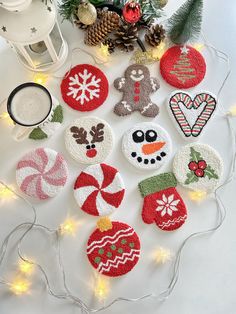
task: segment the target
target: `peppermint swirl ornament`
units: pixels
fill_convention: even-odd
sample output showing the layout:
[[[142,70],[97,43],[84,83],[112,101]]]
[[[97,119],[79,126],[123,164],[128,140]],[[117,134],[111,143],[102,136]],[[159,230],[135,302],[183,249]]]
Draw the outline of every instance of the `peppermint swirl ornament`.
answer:
[[[113,211],[119,207],[123,199],[125,191],[124,184],[120,174],[116,169],[108,165],[104,164],[97,164],[88,167],[79,175],[75,183],[74,188],[74,195],[77,202],[80,208],[87,213],[96,216],[103,216],[111,214]]]
[[[67,180],[68,173],[67,164],[62,155],[55,151],[51,149],[47,148],[38,148],[38,149],[31,151],[21,158],[17,165],[16,174],[16,181],[21,191],[27,195],[38,199],[43,200],[56,196],[65,184]]]

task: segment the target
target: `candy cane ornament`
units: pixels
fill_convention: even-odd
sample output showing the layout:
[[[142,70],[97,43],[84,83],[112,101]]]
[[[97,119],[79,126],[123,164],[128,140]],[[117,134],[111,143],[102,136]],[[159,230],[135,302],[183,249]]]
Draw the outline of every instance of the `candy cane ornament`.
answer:
[[[168,110],[171,116],[176,123],[178,130],[185,139],[193,139],[199,138],[205,128],[208,124],[216,109],[217,104],[216,97],[212,94],[208,92],[202,92],[194,96],[194,97],[187,93],[182,91],[176,91],[171,94],[168,104]]]

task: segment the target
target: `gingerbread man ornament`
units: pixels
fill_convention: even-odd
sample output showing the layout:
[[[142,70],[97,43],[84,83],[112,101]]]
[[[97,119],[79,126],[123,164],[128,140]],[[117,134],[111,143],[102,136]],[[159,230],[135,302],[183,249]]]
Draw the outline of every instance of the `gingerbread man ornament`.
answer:
[[[160,86],[159,82],[156,78],[150,77],[150,73],[148,68],[143,65],[135,64],[130,66],[126,69],[124,77],[118,78],[114,82],[114,87],[119,91],[123,92],[123,97],[121,101],[115,105],[114,111],[117,115],[122,116],[128,115],[135,111],[139,111],[143,116],[150,117],[155,117],[159,112],[159,107],[150,100],[150,94],[158,90]]]

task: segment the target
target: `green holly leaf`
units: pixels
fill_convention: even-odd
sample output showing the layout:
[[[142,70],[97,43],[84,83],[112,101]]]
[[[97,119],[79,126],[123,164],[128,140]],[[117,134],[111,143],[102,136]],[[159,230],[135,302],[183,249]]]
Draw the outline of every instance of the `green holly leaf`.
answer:
[[[199,179],[198,178],[194,173],[195,172],[190,171],[192,172],[187,173],[187,178],[184,183],[185,184],[187,185],[195,182],[198,182]]]
[[[58,105],[54,110],[52,117],[51,122],[57,122],[62,123],[63,119],[63,110],[61,105]]]
[[[202,155],[198,152],[192,147],[190,147],[190,157],[191,157],[190,161],[199,162],[197,161],[204,159],[200,156]]]
[[[205,172],[205,176],[206,176],[210,179],[217,179],[219,178],[215,171],[212,167],[208,165],[204,171]]]
[[[43,130],[39,127],[38,127],[33,130],[32,131],[29,136],[29,138],[35,140],[39,140],[44,139],[48,137],[46,133],[42,131]]]

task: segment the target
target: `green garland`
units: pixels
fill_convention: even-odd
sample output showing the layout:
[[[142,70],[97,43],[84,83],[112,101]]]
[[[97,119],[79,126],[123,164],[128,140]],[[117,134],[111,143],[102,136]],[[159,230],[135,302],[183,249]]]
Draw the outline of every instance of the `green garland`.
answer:
[[[77,9],[79,4],[80,4],[81,0],[63,0],[61,4],[59,4],[59,12],[61,16],[65,19],[70,21],[73,22],[73,16],[75,13]]]
[[[161,10],[160,0],[137,0],[141,7],[142,13],[142,17],[140,21],[140,24],[144,24],[148,25],[152,23],[152,22],[155,18],[159,18],[162,14],[162,8]],[[81,0],[62,0],[62,2],[59,6],[59,11],[63,18],[64,19],[68,20],[73,21],[73,16],[77,10],[78,6],[81,2]],[[109,3],[109,5],[112,5],[117,8],[122,9],[124,6],[129,0],[113,0],[113,3]],[[102,4],[106,5],[107,1],[101,0],[90,0],[91,3],[96,6],[100,6]]]

